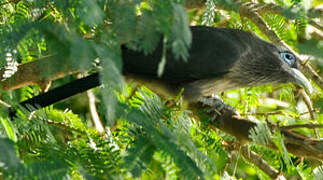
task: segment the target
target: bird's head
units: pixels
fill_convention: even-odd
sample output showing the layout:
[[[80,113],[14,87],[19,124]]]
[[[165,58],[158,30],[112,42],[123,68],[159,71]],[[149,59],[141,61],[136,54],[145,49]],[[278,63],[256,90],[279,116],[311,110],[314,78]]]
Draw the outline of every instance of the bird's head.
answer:
[[[306,89],[311,93],[312,93],[313,89],[310,83],[306,77],[301,73],[299,69],[300,65],[300,61],[292,52],[285,50],[283,50],[279,52],[279,55],[280,57],[283,62],[282,69],[282,71],[286,72],[286,76],[288,76],[286,79],[287,82],[291,82],[299,85]]]
[[[256,49],[259,51],[255,52],[246,53],[245,57],[241,57],[237,64],[236,64],[234,68],[237,72],[232,76],[236,76],[232,79],[236,79],[246,86],[252,86],[265,84],[270,83],[286,83],[290,82],[301,86],[308,90],[311,93],[313,89],[310,83],[306,77],[299,71],[300,65],[300,60],[290,51],[283,47],[276,46],[260,39],[258,43],[251,43],[258,46],[249,49]]]

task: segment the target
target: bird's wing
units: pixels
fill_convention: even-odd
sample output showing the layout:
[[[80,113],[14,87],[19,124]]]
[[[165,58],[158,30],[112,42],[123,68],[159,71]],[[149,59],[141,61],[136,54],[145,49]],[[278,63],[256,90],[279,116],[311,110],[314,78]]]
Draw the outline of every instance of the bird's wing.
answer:
[[[166,65],[162,76],[158,78],[157,73],[158,65],[160,62],[162,54],[162,47],[161,42],[153,53],[145,56],[142,52],[138,52],[123,48],[122,54],[123,58],[123,72],[141,76],[145,78],[165,80],[171,83],[179,83],[190,82],[201,79],[214,78],[221,76],[228,72],[235,62],[236,62],[245,54],[250,53],[248,50],[248,42],[253,36],[246,32],[233,29],[216,28],[201,26],[191,27],[192,33],[192,44],[189,50],[189,58],[185,61],[181,59],[175,59],[170,49],[168,49]]]

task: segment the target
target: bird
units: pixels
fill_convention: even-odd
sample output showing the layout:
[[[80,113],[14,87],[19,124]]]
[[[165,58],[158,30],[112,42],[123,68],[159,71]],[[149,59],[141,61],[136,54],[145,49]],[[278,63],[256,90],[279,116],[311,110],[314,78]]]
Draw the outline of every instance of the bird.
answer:
[[[158,76],[157,71],[161,57],[163,48],[161,42],[153,53],[147,56],[136,51],[128,50],[123,51],[123,74],[129,79],[133,79],[147,85],[160,94],[171,95],[176,95],[181,89],[185,89],[183,95],[185,100],[189,102],[193,102],[197,101],[203,97],[228,90],[246,87],[256,86],[270,83],[275,84],[292,82],[312,91],[311,84],[299,70],[300,65],[300,61],[294,54],[284,47],[276,46],[257,37],[248,32],[236,29],[201,26],[191,27],[192,35],[192,44],[189,50],[189,56],[187,60],[176,60],[175,56],[172,52],[168,51],[166,58],[167,62],[161,77]]]
[[[293,83],[302,86],[310,92],[312,91],[312,87],[309,81],[300,71],[300,61],[294,54],[284,47],[278,46],[264,40],[255,35],[245,31],[237,29],[202,26],[192,26],[190,29],[192,33],[192,43],[188,50],[189,55],[187,59],[179,58],[168,48],[166,52],[166,64],[161,75],[158,74],[158,68],[163,52],[163,43],[160,42],[153,52],[148,54],[138,51],[132,50],[123,45],[121,48],[122,52],[122,73],[127,82],[138,82],[146,86],[161,96],[175,96],[182,92],[184,101],[188,103],[195,103],[206,97],[228,90],[262,85],[267,84]],[[27,100],[20,103],[24,108],[31,107],[34,109],[47,106],[76,94],[100,85],[101,84],[99,72],[93,74],[44,93]]]

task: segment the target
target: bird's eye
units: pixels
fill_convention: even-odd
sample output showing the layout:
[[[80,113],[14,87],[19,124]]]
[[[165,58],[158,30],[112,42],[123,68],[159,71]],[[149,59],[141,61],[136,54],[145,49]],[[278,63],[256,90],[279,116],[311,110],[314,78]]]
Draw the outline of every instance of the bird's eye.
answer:
[[[293,66],[295,62],[295,57],[292,53],[288,52],[281,52],[280,54],[283,59],[289,66]]]

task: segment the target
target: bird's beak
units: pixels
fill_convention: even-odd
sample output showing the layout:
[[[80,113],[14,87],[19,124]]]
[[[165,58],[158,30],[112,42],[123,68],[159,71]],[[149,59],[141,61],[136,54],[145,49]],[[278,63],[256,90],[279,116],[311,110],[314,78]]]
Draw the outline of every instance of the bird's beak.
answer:
[[[314,92],[313,91],[313,88],[308,79],[298,70],[294,68],[291,68],[291,74],[294,78],[296,81],[296,83],[304,88],[310,93]]]

